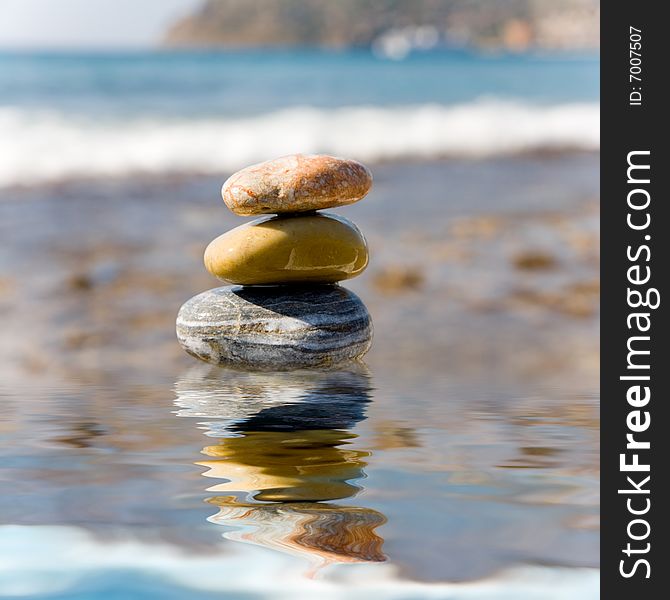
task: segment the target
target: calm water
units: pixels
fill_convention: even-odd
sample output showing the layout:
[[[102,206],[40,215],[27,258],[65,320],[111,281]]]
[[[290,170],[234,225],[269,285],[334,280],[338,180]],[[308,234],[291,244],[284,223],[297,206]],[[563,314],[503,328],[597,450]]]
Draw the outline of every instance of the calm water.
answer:
[[[368,305],[375,325],[375,341],[363,367],[336,372],[244,373],[209,367],[182,353],[173,335],[176,310],[191,295],[216,284],[201,267],[204,244],[237,221],[216,199],[217,177],[158,182],[87,183],[21,190],[0,203],[0,236],[6,245],[0,261],[0,380],[0,595],[56,599],[199,598],[431,598],[505,600],[590,600],[598,595],[598,448],[597,311],[597,156],[568,156],[555,159],[501,159],[491,162],[375,166],[376,188],[366,201],[342,210],[368,235],[373,263],[363,276],[347,283]],[[519,271],[511,261],[518,251],[555,255],[558,265],[545,271]],[[407,266],[422,279],[415,286],[401,283]]]
[[[597,101],[599,97],[599,58],[593,55],[555,56],[529,55],[490,57],[461,53],[440,52],[420,53],[401,61],[383,60],[368,52],[324,52],[306,51],[181,53],[153,52],[121,54],[18,54],[0,53],[0,97],[2,105],[39,108],[68,112],[104,114],[139,114],[201,117],[261,113],[297,105],[320,107],[418,105],[426,103],[449,105],[469,102],[482,96],[553,103],[576,101]]]
[[[195,364],[171,381],[149,385],[123,383],[3,392],[2,494],[0,498],[0,594],[55,598],[168,598],[313,597],[356,597],[374,593],[387,598],[594,598],[597,582],[595,567],[598,553],[595,395],[529,386],[480,386],[438,375],[378,373],[364,366],[324,372],[248,373]],[[475,581],[467,595],[454,582]]]

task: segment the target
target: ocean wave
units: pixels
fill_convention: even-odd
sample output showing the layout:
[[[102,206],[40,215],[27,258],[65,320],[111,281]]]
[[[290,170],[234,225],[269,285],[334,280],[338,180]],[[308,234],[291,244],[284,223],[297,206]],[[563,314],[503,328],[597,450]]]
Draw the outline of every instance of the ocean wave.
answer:
[[[597,150],[599,146],[599,105],[595,103],[572,103],[547,106],[492,99],[484,99],[465,104],[448,106],[431,104],[399,107],[360,106],[331,109],[296,107],[255,116],[207,118],[157,118],[95,119],[13,107],[0,107],[0,186],[31,185],[74,178],[119,177],[136,174],[197,173],[226,173],[248,164],[295,152],[343,155],[369,162],[392,160],[455,157],[479,158],[544,150]]]

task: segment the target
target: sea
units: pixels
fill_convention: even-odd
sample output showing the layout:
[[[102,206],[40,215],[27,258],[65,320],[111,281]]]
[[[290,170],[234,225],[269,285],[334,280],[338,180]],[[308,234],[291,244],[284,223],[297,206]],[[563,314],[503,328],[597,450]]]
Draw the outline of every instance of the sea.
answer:
[[[476,158],[552,150],[597,150],[599,146],[599,57],[594,54],[476,54],[459,51],[416,52],[401,60],[389,60],[364,50],[338,52],[304,50],[176,52],[166,51],[105,52],[0,52],[0,186],[28,186],[77,178],[132,176],[138,174],[217,173],[295,151],[345,155],[369,162],[459,157]]]

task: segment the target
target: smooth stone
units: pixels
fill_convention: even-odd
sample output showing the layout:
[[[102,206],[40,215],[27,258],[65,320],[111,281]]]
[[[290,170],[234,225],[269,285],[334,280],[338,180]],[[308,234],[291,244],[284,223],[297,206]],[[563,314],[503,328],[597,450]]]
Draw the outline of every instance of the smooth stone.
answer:
[[[179,342],[187,352],[207,362],[251,368],[284,370],[305,367],[330,366],[359,358],[366,353],[371,344],[372,332],[371,318],[363,302],[353,293],[337,285],[307,286],[252,287],[226,286],[204,292],[188,300],[181,308],[177,316],[176,329]]]
[[[324,155],[308,155],[296,154],[250,166],[235,173],[223,184],[221,192],[224,202],[233,213],[244,216],[273,213],[302,212],[336,207],[351,204],[360,200],[367,194],[372,184],[372,175],[368,168],[356,161]]]
[[[225,282],[244,285],[294,283],[332,283],[354,277],[362,273],[368,263],[368,251],[365,239],[360,231],[353,223],[339,216],[320,213],[316,214],[270,217],[263,217],[229,231],[210,243],[204,254],[204,263],[210,273]]]

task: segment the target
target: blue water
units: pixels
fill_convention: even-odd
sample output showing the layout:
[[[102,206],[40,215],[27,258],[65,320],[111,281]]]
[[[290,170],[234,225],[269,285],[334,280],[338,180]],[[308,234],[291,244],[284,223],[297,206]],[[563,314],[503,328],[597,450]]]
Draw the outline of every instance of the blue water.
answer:
[[[0,187],[39,185],[73,179],[197,173],[229,173],[245,165],[296,152],[344,155],[367,162],[464,157],[472,158],[570,149],[591,151],[599,149],[598,57],[594,55],[517,55],[487,56],[445,51],[413,54],[401,61],[382,59],[366,51],[331,52],[310,50],[228,52],[154,52],[78,54],[0,53]]]
[[[502,55],[497,57],[445,51],[414,54],[401,61],[381,59],[366,51],[331,52],[310,50],[287,51],[205,52],[152,52],[76,54],[0,53],[0,107],[12,106],[101,115],[129,114],[176,116],[205,116],[253,114],[298,105],[326,108],[356,105],[390,106],[432,103],[447,105],[467,102],[482,97],[521,99],[542,103],[582,102],[595,101],[599,98],[599,58],[595,55]]]

